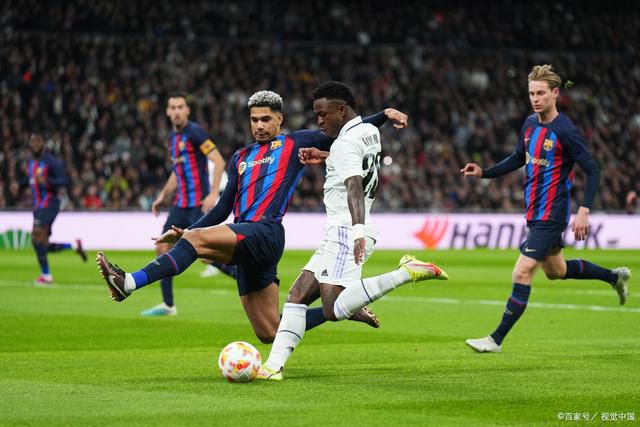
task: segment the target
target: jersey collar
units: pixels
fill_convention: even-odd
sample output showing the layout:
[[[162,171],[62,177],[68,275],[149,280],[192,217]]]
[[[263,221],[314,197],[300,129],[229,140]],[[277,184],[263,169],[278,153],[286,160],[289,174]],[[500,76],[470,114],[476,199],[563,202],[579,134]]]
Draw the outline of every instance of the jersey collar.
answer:
[[[357,116],[346,123],[341,130],[338,136],[339,137],[341,137],[345,135],[349,130],[358,125],[363,123],[361,116]]]

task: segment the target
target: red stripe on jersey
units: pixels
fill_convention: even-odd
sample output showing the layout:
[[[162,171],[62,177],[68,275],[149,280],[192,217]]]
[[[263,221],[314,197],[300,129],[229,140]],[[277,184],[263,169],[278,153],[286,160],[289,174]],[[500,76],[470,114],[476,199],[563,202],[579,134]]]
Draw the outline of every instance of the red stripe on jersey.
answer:
[[[48,179],[48,174],[49,170],[47,166],[43,163],[42,166],[42,173],[44,180],[45,184],[42,185],[42,188],[44,188],[45,194],[44,200],[42,202],[42,206],[40,207],[44,208],[48,207],[50,198],[50,194],[46,187],[46,183]]]
[[[527,220],[533,220],[535,211],[534,207],[536,199],[536,193],[539,177],[538,177],[540,165],[534,163],[533,167],[532,176],[532,183],[531,185],[529,205],[527,215]],[[531,163],[535,160],[540,158],[543,147],[544,138],[547,132],[547,128],[542,128],[535,143],[534,150],[534,158],[530,159]]]
[[[41,197],[39,186],[37,179],[37,170],[39,162],[33,161],[32,160],[30,173],[33,181],[32,189],[33,189],[35,198],[34,203],[34,209],[38,208],[40,203]]]
[[[283,150],[280,156],[279,162],[275,178],[264,200],[258,207],[254,216],[254,218],[260,219],[272,201],[278,189],[280,189],[289,165],[293,148],[295,144],[291,138],[285,137],[284,142]],[[265,167],[269,167],[266,164]]]
[[[555,145],[554,158],[553,165],[554,169],[552,175],[549,191],[547,196],[547,200],[544,212],[541,220],[549,220],[551,213],[554,200],[557,190],[560,184],[560,177],[563,160],[563,146],[561,143],[560,139],[556,138]]]
[[[195,201],[195,207],[200,207],[202,203],[203,194],[202,193],[202,184],[200,179],[200,175],[198,170],[195,149],[194,145],[188,140],[186,142],[187,150],[187,154],[194,183]]]
[[[176,200],[174,203],[180,207],[186,207],[188,203],[185,182],[186,184],[186,179],[184,175],[184,167],[180,161],[181,157],[179,145],[181,140],[181,135],[177,133],[174,137],[174,142],[173,146],[174,150],[174,158],[176,163],[175,170],[178,187],[179,195],[176,191]]]
[[[524,144],[525,152],[527,149],[527,143],[528,143],[533,129],[532,127],[528,127],[525,131],[524,138]]]
[[[247,190],[247,194],[246,205],[245,209],[248,210],[250,209],[255,200],[255,195],[256,183],[260,175],[260,172],[263,167],[268,168],[268,164],[260,164],[252,168],[250,180]],[[269,147],[269,143],[264,143],[266,144],[261,145],[253,161],[258,161],[263,159]]]

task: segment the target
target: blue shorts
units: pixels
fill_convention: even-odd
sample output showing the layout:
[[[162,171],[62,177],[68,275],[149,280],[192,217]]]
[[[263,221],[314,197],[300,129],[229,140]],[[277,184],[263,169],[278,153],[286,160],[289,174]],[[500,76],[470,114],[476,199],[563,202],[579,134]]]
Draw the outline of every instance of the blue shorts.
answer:
[[[244,295],[264,289],[272,283],[280,284],[277,278],[277,266],[284,250],[284,229],[281,223],[247,222],[246,223],[228,224],[229,228],[237,235],[237,243],[231,264],[237,265],[237,282],[239,295]]]
[[[34,220],[33,225],[35,227],[48,227],[50,236],[52,232],[52,225],[56,218],[59,212],[60,207],[59,204],[52,204],[47,207],[35,210],[33,213]]]
[[[567,223],[560,223],[552,221],[529,221],[527,224],[529,231],[526,240],[520,245],[520,251],[523,255],[542,262],[552,249],[559,248],[564,248],[563,236],[562,235],[567,226]]]
[[[184,229],[188,227],[199,219],[203,214],[203,213],[200,207],[188,208],[181,208],[173,206],[170,209],[169,214],[165,223],[163,227],[162,233],[167,231],[174,225],[179,228]]]

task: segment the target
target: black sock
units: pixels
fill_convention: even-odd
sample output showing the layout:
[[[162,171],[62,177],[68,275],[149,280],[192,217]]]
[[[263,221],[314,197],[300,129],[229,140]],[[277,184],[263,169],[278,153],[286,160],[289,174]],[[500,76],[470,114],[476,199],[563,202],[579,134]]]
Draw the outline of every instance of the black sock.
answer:
[[[522,284],[514,283],[512,293],[507,303],[501,323],[496,330],[491,335],[495,342],[499,345],[502,343],[505,337],[513,326],[522,315],[526,308],[531,289],[531,286],[527,286]]]
[[[309,308],[306,313],[306,325],[305,330],[309,330],[318,326],[326,322],[327,320],[324,316],[322,307],[317,307],[315,308]]]
[[[167,306],[172,307],[174,304],[173,298],[173,294],[172,277],[166,277],[160,280],[163,301]]]
[[[49,243],[47,249],[48,252],[55,252],[65,250],[72,249],[72,245],[69,243]]]
[[[612,270],[604,268],[585,260],[579,259],[571,260],[566,261],[567,270],[566,272],[565,279],[596,279],[601,280],[613,285],[617,282],[617,274],[613,273]]]
[[[46,275],[50,274],[48,263],[47,254],[47,246],[41,243],[35,243],[34,241],[33,246],[36,253],[38,262],[41,270],[41,274]]]

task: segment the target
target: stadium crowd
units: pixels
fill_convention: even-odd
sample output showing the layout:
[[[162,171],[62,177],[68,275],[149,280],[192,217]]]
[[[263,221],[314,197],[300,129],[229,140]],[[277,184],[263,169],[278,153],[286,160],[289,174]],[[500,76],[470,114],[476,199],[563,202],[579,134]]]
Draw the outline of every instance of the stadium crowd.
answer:
[[[177,89],[188,92],[192,118],[209,132],[227,161],[235,150],[251,141],[246,106],[247,97],[256,90],[269,89],[281,93],[285,100],[285,130],[316,126],[309,94],[318,83],[331,78],[348,82],[357,94],[360,112],[373,113],[389,105],[409,113],[411,127],[399,133],[387,126],[383,132],[384,158],[376,208],[382,210],[478,211],[483,210],[521,211],[522,207],[522,175],[512,174],[496,181],[465,180],[457,171],[471,159],[487,167],[513,151],[523,119],[529,114],[526,77],[533,64],[550,63],[575,86],[562,91],[560,107],[580,128],[604,173],[597,209],[624,210],[627,191],[635,190],[640,174],[640,70],[637,33],[640,11],[624,1],[609,6],[593,2],[481,2],[445,1],[401,7],[380,1],[319,3],[307,0],[270,7],[255,0],[235,2],[200,2],[177,11],[171,1],[122,1],[88,2],[81,0],[42,2],[25,0],[19,9],[4,2],[0,27],[0,208],[29,208],[29,191],[18,186],[27,152],[28,132],[34,128],[49,130],[49,147],[61,156],[70,180],[64,209],[148,209],[169,174],[165,140],[170,130],[164,111],[167,94]],[[300,211],[322,210],[323,170],[308,168],[289,208]],[[579,201],[583,180],[578,171],[574,188]]]

